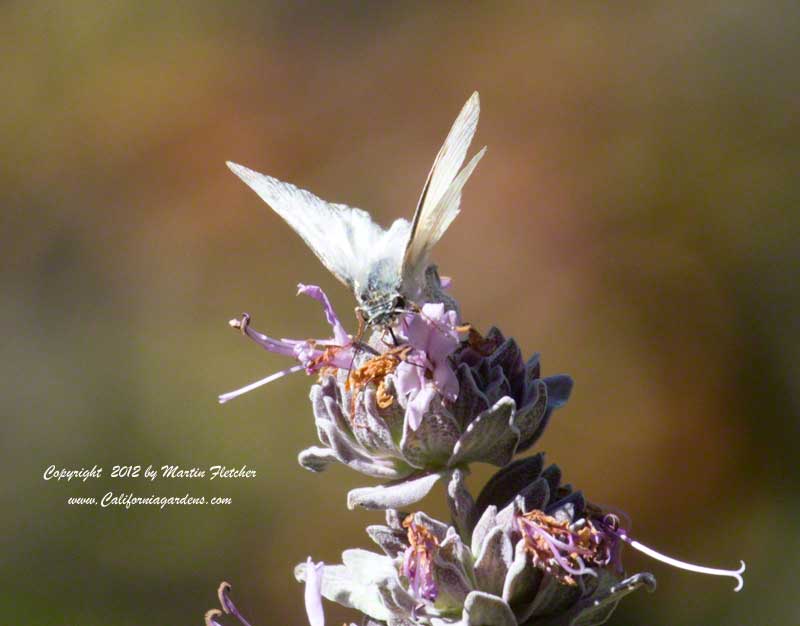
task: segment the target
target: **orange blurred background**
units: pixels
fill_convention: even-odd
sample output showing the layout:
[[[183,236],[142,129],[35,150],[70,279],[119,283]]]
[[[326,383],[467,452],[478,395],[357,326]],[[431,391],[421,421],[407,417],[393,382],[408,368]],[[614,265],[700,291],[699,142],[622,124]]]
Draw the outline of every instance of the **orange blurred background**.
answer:
[[[0,482],[0,609],[10,624],[54,625],[200,624],[222,578],[234,585],[234,599],[254,625],[305,624],[301,590],[291,570],[309,554],[333,563],[344,548],[371,545],[363,529],[382,515],[345,510],[346,490],[374,482],[340,466],[316,476],[298,467],[296,454],[317,441],[307,396],[311,381],[300,373],[220,407],[215,396],[290,365],[229,331],[226,320],[246,310],[260,331],[290,337],[324,336],[328,329],[316,303],[293,295],[298,282],[322,285],[349,324],[353,298],[329,275],[298,237],[223,165],[227,158],[311,190],[323,198],[369,209],[382,224],[411,214],[434,155],[461,106],[474,89],[481,93],[482,117],[475,145],[490,148],[465,190],[461,214],[434,253],[443,274],[451,276],[466,319],[483,331],[493,324],[517,339],[527,355],[540,350],[545,374],[570,373],[577,381],[571,402],[554,417],[539,446],[590,499],[628,511],[639,540],[678,557],[726,568],[748,561],[744,591],[733,594],[733,581],[680,572],[628,552],[627,569],[654,571],[660,589],[626,598],[609,624],[778,625],[800,623],[791,595],[800,583],[793,561],[800,556],[798,469],[800,378],[800,178],[800,15],[794,2],[489,3],[119,2],[8,2],[0,5],[2,207],[0,287],[3,478]],[[258,479],[192,483],[44,482],[43,469],[96,464],[250,465]],[[93,509],[66,505],[66,497],[123,489],[169,495],[232,496],[228,507]],[[441,487],[423,503],[430,513],[446,516]],[[469,480],[475,494],[492,469],[479,466]],[[353,616],[328,604],[330,624]]]

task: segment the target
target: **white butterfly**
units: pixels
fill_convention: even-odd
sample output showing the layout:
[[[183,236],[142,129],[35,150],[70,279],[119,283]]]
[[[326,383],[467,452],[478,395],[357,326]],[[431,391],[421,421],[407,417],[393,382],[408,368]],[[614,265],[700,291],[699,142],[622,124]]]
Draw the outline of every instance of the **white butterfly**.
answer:
[[[374,223],[367,212],[341,204],[328,203],[309,192],[231,162],[227,166],[249,186],[298,233],[327,268],[354,292],[360,310],[367,324],[387,324],[410,302],[414,302],[421,294],[429,253],[458,214],[462,188],[487,149],[482,149],[462,168],[468,148],[476,131],[479,114],[479,96],[475,91],[463,107],[436,157],[423,189],[411,223],[404,219],[397,219],[387,231]]]

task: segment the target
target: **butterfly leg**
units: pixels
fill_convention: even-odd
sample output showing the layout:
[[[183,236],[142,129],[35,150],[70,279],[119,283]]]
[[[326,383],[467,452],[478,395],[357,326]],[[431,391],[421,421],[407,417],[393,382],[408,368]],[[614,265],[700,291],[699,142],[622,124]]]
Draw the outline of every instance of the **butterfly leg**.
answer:
[[[348,371],[348,378],[353,367],[355,361],[360,352],[364,351],[377,356],[379,353],[373,348],[362,341],[363,336],[366,328],[366,322],[361,307],[355,307],[355,315],[358,321],[358,329],[356,334],[351,343],[355,348]]]
[[[355,309],[355,315],[358,322],[358,328],[357,333],[352,343],[360,343],[366,328],[366,321],[364,316],[363,309],[358,305]]]

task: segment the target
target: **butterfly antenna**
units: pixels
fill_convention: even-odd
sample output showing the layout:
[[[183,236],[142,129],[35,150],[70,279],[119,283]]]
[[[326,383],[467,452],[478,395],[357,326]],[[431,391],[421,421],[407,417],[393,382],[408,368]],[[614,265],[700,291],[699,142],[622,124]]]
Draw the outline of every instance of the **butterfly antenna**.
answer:
[[[347,379],[349,380],[356,358],[362,349],[362,345],[364,345],[359,342],[353,344],[355,348],[351,361],[348,367],[347,374]]]

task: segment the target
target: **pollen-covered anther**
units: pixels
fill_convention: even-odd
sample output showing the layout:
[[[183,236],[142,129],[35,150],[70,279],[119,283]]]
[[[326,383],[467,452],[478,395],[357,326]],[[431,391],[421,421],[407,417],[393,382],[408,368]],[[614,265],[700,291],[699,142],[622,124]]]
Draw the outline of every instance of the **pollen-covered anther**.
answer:
[[[402,573],[409,580],[410,589],[415,596],[430,601],[434,601],[438,595],[438,589],[433,576],[433,558],[439,547],[439,543],[436,537],[428,529],[414,521],[414,513],[406,517],[402,524],[404,528],[408,529],[407,535],[410,546],[405,550]]]
[[[249,622],[246,620],[238,610],[230,597],[231,585],[224,581],[218,586],[218,596],[222,611],[226,614],[232,615],[244,626],[250,626]],[[206,613],[206,622],[207,626],[220,626],[214,618],[223,614],[218,609],[212,609]]]
[[[204,620],[206,626],[220,626],[218,620],[214,619],[223,615],[222,611],[218,609],[210,609],[205,613]]]
[[[231,328],[239,330],[244,335],[246,335],[247,328],[249,325],[250,319],[250,315],[247,313],[243,313],[241,319],[235,318],[231,319],[228,323]]]
[[[601,567],[607,563],[607,549],[601,533],[589,523],[570,526],[567,521],[560,521],[539,510],[533,510],[517,517],[517,524],[525,542],[525,548],[533,557],[535,564],[552,575],[565,584],[573,586],[577,585],[576,577],[584,575],[597,576],[597,572],[590,566]]]
[[[330,345],[325,347],[319,355],[309,360],[306,366],[306,370],[310,372],[318,372],[320,375],[320,379],[327,375],[334,374],[338,368],[330,363],[333,363],[338,353],[346,348],[342,346]],[[307,340],[309,347],[314,348],[317,342],[314,340]]]
[[[411,346],[403,346],[388,351],[383,354],[374,357],[368,360],[359,368],[351,371],[346,383],[346,390],[359,391],[368,384],[373,383],[377,386],[377,403],[380,408],[389,408],[395,399],[385,390],[385,377],[394,372],[398,366],[406,357],[411,350]]]

